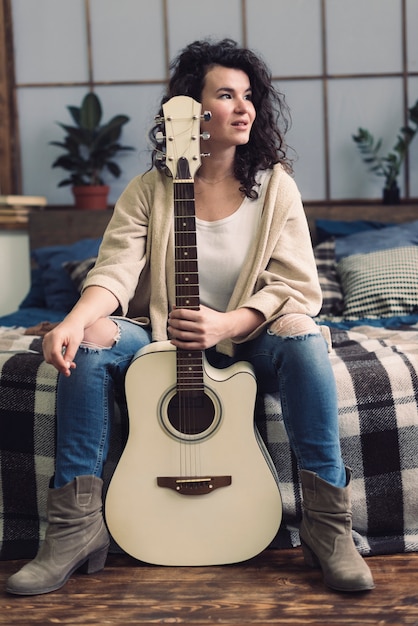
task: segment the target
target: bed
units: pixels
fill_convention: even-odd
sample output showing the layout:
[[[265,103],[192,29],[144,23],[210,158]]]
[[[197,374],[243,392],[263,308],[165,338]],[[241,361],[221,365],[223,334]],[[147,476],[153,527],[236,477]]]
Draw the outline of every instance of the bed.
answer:
[[[318,322],[329,329],[333,347],[330,356],[338,387],[341,443],[345,462],[353,469],[353,535],[358,549],[363,556],[418,551],[418,208],[414,206],[386,207],[377,205],[351,206],[342,204],[331,207],[314,205],[306,206],[324,298]],[[55,442],[55,404],[57,373],[42,357],[42,336],[52,324],[60,320],[76,300],[86,273],[93,263],[111,211],[76,211],[69,209],[50,209],[30,213],[29,232],[33,266],[31,289],[17,312],[0,318],[0,559],[32,558],[44,536],[47,491],[54,466]],[[301,517],[301,493],[296,464],[284,430],[279,396],[273,394],[259,397],[255,421],[278,471],[283,505],[283,520],[272,547],[280,549],[299,545],[298,527]],[[118,412],[105,474],[107,484],[123,448],[127,425],[126,411],[123,405]]]

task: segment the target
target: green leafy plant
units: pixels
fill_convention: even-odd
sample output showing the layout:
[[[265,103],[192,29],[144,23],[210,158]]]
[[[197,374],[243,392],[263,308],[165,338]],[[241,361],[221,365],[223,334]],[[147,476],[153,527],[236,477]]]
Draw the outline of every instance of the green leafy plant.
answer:
[[[364,162],[369,165],[369,170],[378,176],[385,177],[385,183],[384,188],[387,190],[397,188],[397,180],[409,146],[418,130],[418,99],[414,106],[408,109],[409,116],[409,120],[412,124],[401,128],[397,137],[397,141],[391,151],[385,156],[381,156],[382,139],[375,140],[374,136],[367,130],[360,127],[356,135],[351,136],[356,143]]]
[[[102,105],[97,95],[90,91],[84,98],[80,107],[72,106],[67,107],[76,126],[72,126],[58,122],[59,126],[65,130],[66,134],[63,142],[53,141],[49,144],[65,149],[65,154],[60,155],[53,163],[52,168],[59,167],[71,173],[57,185],[60,187],[68,185],[78,186],[97,185],[104,185],[103,170],[107,169],[114,177],[120,177],[121,169],[114,159],[118,153],[135,149],[129,146],[123,146],[119,143],[122,127],[131,119],[125,115],[116,115],[109,122],[101,125],[102,115]]]

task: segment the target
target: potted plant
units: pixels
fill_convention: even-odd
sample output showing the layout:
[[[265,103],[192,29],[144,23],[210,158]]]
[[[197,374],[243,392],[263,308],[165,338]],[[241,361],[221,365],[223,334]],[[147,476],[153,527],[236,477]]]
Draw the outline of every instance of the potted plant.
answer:
[[[121,169],[114,159],[118,153],[133,150],[131,146],[123,146],[119,143],[122,127],[131,119],[125,115],[117,115],[105,124],[101,124],[102,116],[102,107],[98,96],[93,92],[89,92],[83,99],[80,107],[72,106],[67,107],[76,125],[72,126],[58,122],[59,126],[65,130],[66,134],[63,142],[53,141],[49,143],[64,149],[65,153],[61,155],[53,162],[52,167],[59,167],[69,172],[69,176],[60,181],[59,187],[72,185],[76,208],[106,208],[109,186],[105,184],[104,175],[104,169],[115,177],[120,177]]]
[[[375,174],[384,177],[383,202],[386,204],[394,204],[399,202],[399,194],[398,177],[409,146],[418,130],[418,99],[414,106],[408,109],[409,115],[409,121],[413,123],[401,128],[396,143],[390,152],[385,156],[380,155],[382,139],[375,140],[374,136],[367,130],[363,128],[359,128],[357,134],[352,136],[358,147],[364,162],[369,165],[369,170]]]

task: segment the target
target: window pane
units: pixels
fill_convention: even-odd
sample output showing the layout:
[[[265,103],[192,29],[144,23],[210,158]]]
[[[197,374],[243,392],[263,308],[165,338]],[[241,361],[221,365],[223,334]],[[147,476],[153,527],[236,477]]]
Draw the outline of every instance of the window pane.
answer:
[[[409,149],[409,168],[410,190],[410,196],[417,198],[418,196],[418,135],[415,135]],[[409,82],[409,87],[410,99],[408,105],[410,107],[416,103],[418,99],[418,77],[412,77]]]
[[[210,37],[217,39],[228,37],[242,44],[241,11],[241,0],[211,0],[207,2],[192,0],[168,0],[169,48],[170,60],[182,49],[194,40]]]
[[[292,126],[286,140],[296,154],[294,165],[295,178],[304,200],[310,200],[321,199],[325,197],[325,180],[323,112],[322,82],[313,80],[311,81],[297,81],[281,82],[279,89],[285,92],[287,102],[291,110]]]
[[[327,46],[328,57],[327,61],[329,73],[334,74],[348,73],[379,73],[398,72],[402,70],[401,19],[401,0],[339,0],[326,0]]]
[[[248,0],[247,7],[247,21],[248,45],[262,53],[275,76],[286,76],[317,75],[322,73],[321,48],[321,29],[320,6],[319,0]]]
[[[329,81],[329,123],[331,183],[331,196],[336,199],[355,198],[381,198],[385,179],[368,172],[368,166],[363,162],[352,135],[357,133],[359,127],[365,128],[377,139],[382,138],[382,146],[381,155],[385,157],[395,144],[398,131],[403,124],[402,101],[402,79],[393,78],[340,80]]]
[[[85,82],[88,78],[86,26],[83,0],[35,0],[13,0],[12,5],[13,15],[16,83],[69,82]]]
[[[407,39],[408,71],[413,72],[418,72],[418,39],[417,35],[418,15],[418,4],[417,0],[407,0]]]
[[[98,81],[109,80],[126,81],[133,80],[165,79],[165,63],[162,3],[145,0],[119,0],[115,2],[103,2],[103,0],[90,0],[91,12],[92,44],[92,51],[94,79]]]

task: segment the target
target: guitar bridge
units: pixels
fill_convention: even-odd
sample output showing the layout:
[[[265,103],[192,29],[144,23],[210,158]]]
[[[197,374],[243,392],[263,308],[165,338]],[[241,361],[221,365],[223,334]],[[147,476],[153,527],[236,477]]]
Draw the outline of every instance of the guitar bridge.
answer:
[[[195,496],[208,494],[219,488],[231,485],[232,481],[232,476],[214,476],[212,477],[191,477],[187,478],[181,477],[157,477],[157,484],[159,487],[168,488],[173,490],[180,494]]]

